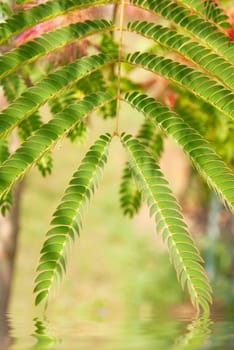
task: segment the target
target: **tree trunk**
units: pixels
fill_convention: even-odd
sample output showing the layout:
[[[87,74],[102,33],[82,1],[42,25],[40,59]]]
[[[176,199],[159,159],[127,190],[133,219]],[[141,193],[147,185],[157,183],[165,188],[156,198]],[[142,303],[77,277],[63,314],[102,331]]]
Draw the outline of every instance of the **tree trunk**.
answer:
[[[11,212],[4,217],[0,216],[0,287],[1,285],[0,294],[0,311],[6,312],[9,301],[10,290],[13,273],[14,263],[16,250],[17,240],[17,236],[19,228],[19,205],[21,194],[21,184],[17,184],[14,189],[14,197],[13,206]]]
[[[7,336],[8,332],[8,324],[6,315],[10,297],[10,293],[12,284],[13,276],[14,265],[16,252],[18,232],[19,230],[19,210],[22,188],[22,183],[20,183],[15,186],[14,191],[14,195],[13,206],[11,212],[5,217],[0,216],[0,349],[4,349],[4,343],[9,344],[10,338]]]
[[[7,312],[10,298],[11,286],[12,288],[13,274],[16,251],[18,234],[19,230],[19,212],[21,197],[22,187],[22,183],[18,183],[14,188],[13,199],[13,205],[10,213],[8,213],[4,218],[0,213],[0,350],[6,349],[12,343],[12,339],[9,335],[9,325],[7,316]],[[18,139],[17,135],[13,135],[10,146],[12,153],[18,146]],[[1,97],[1,109],[6,107],[7,103],[3,92],[1,87],[0,95]],[[9,0],[8,3],[15,6],[15,0]]]
[[[11,340],[8,336],[9,327],[6,314],[8,308],[12,283],[14,265],[19,227],[19,210],[21,195],[22,187],[22,183],[18,183],[14,188],[13,201],[13,205],[10,212],[4,217],[0,214],[0,350],[4,349],[10,344]],[[10,153],[14,152],[19,145],[19,141],[16,133],[13,133],[10,144]],[[3,92],[2,88],[0,88],[0,93],[1,109],[6,107],[8,103],[7,102]]]

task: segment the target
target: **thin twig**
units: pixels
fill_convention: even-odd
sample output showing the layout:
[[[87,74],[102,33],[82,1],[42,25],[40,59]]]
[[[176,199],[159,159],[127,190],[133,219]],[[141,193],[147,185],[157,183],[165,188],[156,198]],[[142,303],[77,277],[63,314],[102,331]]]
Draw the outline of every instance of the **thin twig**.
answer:
[[[120,104],[121,86],[120,88],[121,82],[121,60],[122,56],[123,36],[123,31],[124,11],[124,7],[125,3],[124,0],[120,0],[120,6],[119,4],[120,10],[120,16],[119,25],[120,29],[119,34],[119,40],[118,57],[117,76],[118,77],[117,86],[117,93],[116,112],[116,127],[114,133],[114,135],[119,135],[119,120],[120,108]]]

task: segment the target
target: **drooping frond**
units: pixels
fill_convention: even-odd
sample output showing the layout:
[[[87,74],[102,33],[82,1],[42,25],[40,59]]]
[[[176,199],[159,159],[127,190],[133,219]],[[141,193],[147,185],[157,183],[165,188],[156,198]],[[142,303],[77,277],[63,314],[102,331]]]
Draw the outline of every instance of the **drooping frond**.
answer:
[[[24,141],[32,135],[41,127],[43,123],[41,119],[41,117],[38,112],[35,112],[18,124],[18,131],[19,139],[23,141]],[[47,153],[40,158],[36,164],[38,168],[42,175],[42,176],[46,176],[46,174],[51,174],[53,165],[53,162],[51,154]],[[63,107],[60,111],[64,109]]]
[[[38,304],[44,299],[48,297],[51,288],[57,276],[61,276],[66,267],[66,250],[69,243],[75,236],[75,234],[79,234],[82,226],[82,219],[84,212],[92,194],[93,194],[107,159],[107,155],[111,137],[108,133],[100,137],[89,150],[83,160],[79,168],[73,175],[68,187],[65,192],[60,205],[56,209],[51,222],[51,228],[47,233],[47,238],[43,245],[39,264],[37,269],[38,273],[36,280],[36,285],[34,291],[37,294],[35,303]]]
[[[113,26],[112,23],[105,20],[95,20],[91,21],[89,20],[82,23],[71,24],[71,25],[57,29],[57,30],[47,33],[10,51],[4,55],[0,57],[0,79],[1,79],[11,74],[22,66],[30,63],[35,61],[41,57],[49,54],[58,50],[75,41],[96,33],[102,32],[106,30],[111,30]]]
[[[0,211],[3,216],[6,214],[6,213],[10,208],[12,204],[12,192],[10,191],[7,195],[0,199]],[[0,140],[0,165],[7,159],[9,155],[8,144],[6,140]]]
[[[196,131],[186,123],[184,121],[179,115],[156,101],[152,98],[136,92],[126,94],[124,99],[135,108],[147,116],[167,134],[171,135],[174,139],[183,149],[187,154],[201,174],[205,179],[212,189],[216,191],[223,202],[229,206],[232,211],[234,211],[234,175],[219,156],[215,152],[208,142]]]
[[[124,215],[128,216],[131,218],[139,211],[141,204],[141,194],[137,187],[135,182],[132,177],[132,173],[130,168],[129,167],[128,163],[127,163],[124,168],[120,186],[119,195],[120,193],[120,205],[122,209]]]
[[[71,142],[74,142],[78,140],[81,144],[85,139],[87,131],[87,124],[84,122],[82,122],[74,126],[67,135]]]
[[[167,27],[153,23],[150,23],[146,21],[136,21],[134,22],[130,22],[127,27],[129,31],[134,32],[140,34],[149,39],[151,39],[159,43],[168,49],[173,50],[181,55],[185,58],[198,65],[198,67],[202,68],[215,77],[220,80],[221,80],[222,84],[226,85],[228,89],[233,89],[234,85],[234,80],[233,76],[234,72],[234,66],[221,56],[213,52],[211,49],[204,46],[187,36]]]
[[[44,177],[48,174],[50,174],[52,173],[53,165],[53,161],[52,156],[50,152],[48,152],[45,154],[38,160],[37,165],[38,169],[43,177]]]
[[[6,140],[0,140],[0,164],[1,164],[7,159],[9,155],[8,144]]]
[[[42,123],[41,117],[38,112],[36,112],[32,114],[27,118],[22,120],[23,121],[19,123],[18,127],[19,131],[18,129],[20,139],[24,141],[30,136],[38,129],[40,128],[43,122]],[[61,108],[60,112],[62,110]]]
[[[76,101],[76,97],[75,93],[72,88],[64,93],[57,97],[51,100],[49,104],[52,115],[55,115],[65,108],[68,105],[74,104]],[[74,142],[79,141],[81,144],[85,139],[87,131],[87,125],[86,121],[81,121],[81,122],[75,125],[70,130],[67,134],[66,137],[72,142]],[[105,107],[104,105],[103,108]]]
[[[72,128],[96,108],[112,100],[113,96],[107,93],[100,92],[96,94],[92,94],[74,104],[69,106],[47,123],[42,125],[39,129],[18,148],[15,153],[10,156],[3,164],[0,168],[0,198],[2,198],[10,189],[18,179],[25,175],[28,170],[41,159],[42,156],[50,151],[58,141],[62,137],[68,133]]]
[[[100,55],[95,55],[78,59],[73,63],[57,70],[38,82],[37,84],[26,91],[8,107],[0,113],[0,136],[2,136],[9,132],[23,120],[36,111],[41,106],[62,92],[72,84],[85,76],[109,63],[114,61],[113,57],[107,55],[99,54]]]
[[[127,216],[132,217],[139,211],[141,204],[141,195],[134,180],[130,169],[128,164],[128,162],[124,168],[120,186],[120,204],[123,211],[124,215],[129,215]],[[137,135],[137,138],[145,147],[152,155],[156,161],[160,158],[163,148],[163,141],[161,136],[151,120],[145,119],[141,126],[139,131]]]
[[[159,160],[162,154],[163,148],[163,143],[162,136],[159,129],[155,128],[155,126],[153,122],[149,119],[145,119],[141,126],[137,135],[137,139],[143,144],[147,151],[151,153],[154,159],[157,161]]]
[[[115,1],[105,0],[65,0],[58,0],[56,1],[52,0],[46,2],[30,8],[26,10],[24,9],[18,13],[8,19],[3,23],[0,24],[0,44],[4,43],[12,37],[21,32],[34,26],[35,25],[54,18],[76,10],[80,10],[85,9],[89,7],[93,7],[110,3],[115,3]],[[58,44],[60,39],[58,38]]]
[[[121,138],[122,142],[126,150],[130,167],[139,188],[150,209],[150,213],[154,216],[156,224],[157,232],[162,234],[164,240],[168,247],[172,262],[176,270],[178,278],[182,286],[186,285],[190,295],[192,303],[197,309],[201,308],[205,313],[209,313],[209,304],[211,301],[211,289],[204,270],[201,264],[202,260],[194,242],[187,231],[187,227],[180,212],[180,208],[175,199],[159,167],[150,154],[138,140],[133,138],[129,135],[122,133]]]
[[[231,118],[234,119],[234,93],[220,84],[214,79],[211,78],[202,72],[195,69],[184,64],[182,64],[171,59],[145,52],[136,52],[128,55],[127,54],[126,61],[132,64],[135,64],[143,68],[151,71],[157,74],[159,74],[167,78],[178,85],[181,86],[212,105]]]
[[[234,131],[234,123],[228,118],[224,118],[222,114],[218,110],[184,90],[180,89],[176,89],[175,92],[178,97],[176,100],[175,105],[173,109],[181,118],[201,135],[210,142],[212,146],[215,150],[232,170],[234,169],[234,137],[233,139]]]
[[[1,84],[3,88],[4,94],[10,104],[12,102],[24,92],[27,88],[23,79],[20,75],[16,74],[14,74],[4,79],[2,79]]]
[[[189,34],[196,38],[200,40],[203,45],[211,48],[215,52],[219,53],[223,57],[233,62],[234,58],[234,54],[233,49],[234,45],[230,42],[227,34],[219,30],[217,26],[207,20],[205,22],[202,17],[195,13],[190,9],[175,2],[170,0],[145,0],[147,1],[139,0],[129,0],[130,4],[140,7],[173,22],[176,25],[186,29]]]
[[[8,192],[3,198],[0,198],[0,212],[2,216],[4,216],[9,212],[10,212],[11,209],[13,204],[13,198],[12,191]]]

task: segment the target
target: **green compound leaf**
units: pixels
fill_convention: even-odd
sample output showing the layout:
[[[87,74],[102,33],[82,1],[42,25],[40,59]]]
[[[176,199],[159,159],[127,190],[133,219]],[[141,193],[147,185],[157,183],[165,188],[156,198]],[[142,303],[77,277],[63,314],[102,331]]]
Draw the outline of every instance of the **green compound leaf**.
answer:
[[[81,122],[83,118],[84,118],[95,109],[112,100],[113,100],[113,96],[109,93],[99,92],[101,93],[92,94],[74,104],[69,106],[59,113],[51,120],[47,123],[43,125],[29,138],[4,162],[0,168],[0,199],[9,191],[16,181],[26,174],[26,173],[33,165],[37,164],[40,159],[53,148],[60,138],[64,136],[72,130],[76,124]]]
[[[36,305],[49,296],[49,293],[57,277],[61,276],[66,268],[66,251],[71,240],[74,238],[75,234],[79,234],[82,226],[82,221],[83,215],[91,196],[94,192],[97,186],[105,164],[107,160],[107,156],[111,138],[110,134],[104,134],[91,146],[78,169],[74,174],[63,196],[60,204],[53,215],[53,219],[51,222],[51,228],[47,234],[47,238],[43,245],[40,261],[37,269],[39,273],[36,279],[36,284],[34,289],[34,293],[38,293],[35,302]]]
[[[224,11],[219,5],[218,1],[210,0],[179,0],[180,2],[189,8],[193,9],[193,10],[201,15],[205,20],[209,19],[212,22],[220,27],[220,29],[224,29],[229,28],[231,27],[230,20],[229,18]]]
[[[10,51],[4,55],[0,57],[0,80],[7,76],[11,74],[24,65],[31,63],[35,61],[41,57],[47,55],[60,49],[74,42],[90,35],[112,29],[113,25],[112,23],[105,20],[95,20],[91,21],[89,20],[82,23],[71,24],[71,25],[57,29],[57,30],[46,33],[37,38],[32,41],[26,43]]]
[[[177,143],[181,146],[184,151],[189,157],[199,172],[210,186],[219,196],[224,203],[234,212],[234,175],[219,156],[215,152],[209,143],[195,130],[186,123],[184,121],[179,115],[151,98],[138,92],[133,92],[125,95],[125,100],[148,117],[167,134],[172,136]]]
[[[27,88],[23,79],[20,75],[16,74],[14,74],[2,80],[1,82],[2,88],[3,86],[4,93],[9,103],[13,102],[15,99],[16,98],[20,96]],[[1,60],[1,56],[0,58]]]
[[[131,170],[128,165],[127,163],[124,169],[120,186],[120,205],[122,209],[124,215],[128,216],[131,218],[139,211],[141,204],[141,194],[138,189],[132,176],[132,174]]]
[[[78,59],[73,63],[58,69],[54,72],[48,75],[37,83],[37,84],[21,94],[16,100],[0,113],[0,137],[2,137],[8,133],[21,122],[39,109],[44,104],[61,93],[79,80],[95,71],[96,70],[101,68],[105,65],[115,61],[111,56],[101,54],[95,55]]]
[[[92,7],[110,3],[114,3],[114,1],[104,0],[58,0],[56,1],[52,0],[45,3],[34,6],[26,10],[24,9],[18,13],[8,19],[3,23],[0,24],[0,44],[5,42],[15,35],[38,24],[76,10],[80,10]],[[59,43],[59,37],[58,40]]]
[[[159,167],[152,156],[138,140],[133,138],[129,135],[121,134],[121,140],[126,150],[130,167],[136,181],[139,189],[143,197],[146,201],[149,207],[151,215],[155,217],[157,232],[161,234],[168,247],[171,260],[176,270],[178,279],[183,286],[186,285],[191,298],[192,303],[198,310],[200,309],[207,314],[209,313],[209,305],[212,301],[211,294],[211,288],[203,268],[201,264],[202,260],[193,240],[188,233],[186,225],[180,212],[180,208],[175,199]],[[189,251],[189,259],[186,257]]]
[[[145,21],[136,21],[128,24],[127,29],[132,32],[143,35],[145,37],[153,40],[159,43],[168,49],[180,54],[183,57],[196,64],[221,81],[229,89],[233,89],[234,85],[234,66],[221,56],[214,52],[210,49],[187,36],[174,30],[161,25],[159,25]]]
[[[186,65],[175,61],[171,59],[145,52],[135,52],[135,53],[127,55],[126,62],[134,64],[167,78],[178,85],[181,86],[215,107],[223,113],[230,117],[232,119],[234,119],[234,93],[220,84],[214,79],[210,78],[209,76],[202,72]]]
[[[7,215],[6,214],[10,209],[12,205],[13,200],[12,191],[9,191],[4,197],[0,199],[0,211],[3,216]],[[6,140],[0,140],[0,165],[8,158],[9,154],[8,144]]]
[[[124,168],[120,186],[120,205],[123,211],[123,214],[129,216],[130,218],[134,216],[139,210],[141,205],[141,195],[134,180],[130,169],[128,164],[126,164],[125,168]],[[157,161],[160,157],[163,149],[163,141],[161,136],[159,132],[155,127],[151,120],[146,119],[141,126],[139,131],[137,137],[146,148],[152,155]]]
[[[167,19],[167,20],[172,21],[175,25],[184,29],[193,37],[199,40],[205,47],[210,48],[221,56],[233,63],[234,58],[234,54],[233,50],[234,46],[232,42],[230,42],[227,34],[219,30],[219,28],[213,23],[208,20],[204,21],[204,19],[198,14],[192,11],[191,8],[187,8],[187,7],[170,0],[148,0],[144,1],[140,0],[130,0],[130,4],[152,12],[153,13]]]

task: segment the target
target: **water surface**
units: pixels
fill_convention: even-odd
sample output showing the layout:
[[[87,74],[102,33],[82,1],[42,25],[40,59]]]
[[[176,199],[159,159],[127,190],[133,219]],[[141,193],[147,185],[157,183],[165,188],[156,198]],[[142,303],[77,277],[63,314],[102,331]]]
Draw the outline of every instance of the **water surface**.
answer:
[[[65,350],[71,349],[84,350],[100,349],[109,350],[136,350],[140,349],[179,350],[189,349],[212,350],[234,350],[234,322],[226,321],[220,316],[216,315],[212,315],[213,320],[206,318],[189,319],[188,317],[181,315],[169,318],[158,315],[154,318],[138,320],[130,320],[122,324],[112,323],[105,320],[92,322],[90,321],[83,321],[67,320],[65,315],[59,320],[50,321],[44,317],[40,318],[36,317],[32,320],[30,327],[25,325],[22,318],[22,322],[18,323],[13,323],[10,315],[7,316],[9,328],[8,340],[12,344],[4,348],[11,350],[25,350],[29,349],[34,350],[52,349]]]

